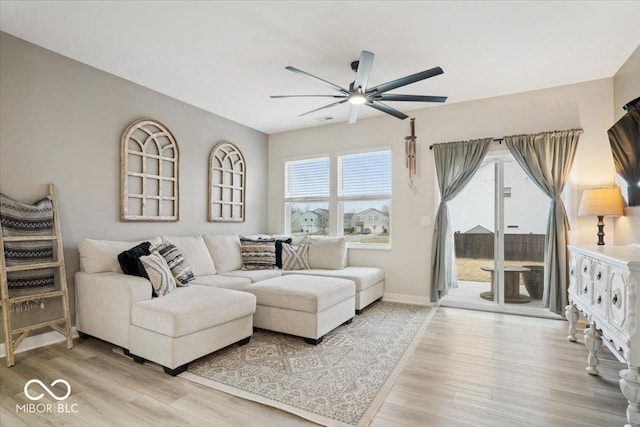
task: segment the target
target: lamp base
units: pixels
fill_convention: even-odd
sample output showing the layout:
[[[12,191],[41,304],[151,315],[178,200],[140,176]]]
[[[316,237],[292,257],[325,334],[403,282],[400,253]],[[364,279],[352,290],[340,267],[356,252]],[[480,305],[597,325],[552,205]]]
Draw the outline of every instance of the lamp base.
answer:
[[[598,228],[598,234],[597,232],[598,237],[598,241],[597,245],[605,245],[605,243],[603,239],[605,234],[603,230],[604,230],[604,225],[603,216],[597,216],[598,220],[597,226]]]

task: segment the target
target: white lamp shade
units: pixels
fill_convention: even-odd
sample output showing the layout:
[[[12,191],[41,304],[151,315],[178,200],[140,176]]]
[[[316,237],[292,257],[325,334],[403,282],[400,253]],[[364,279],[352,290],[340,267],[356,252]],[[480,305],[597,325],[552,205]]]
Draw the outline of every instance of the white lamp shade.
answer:
[[[620,216],[624,215],[624,204],[619,188],[602,188],[600,189],[593,189],[585,190],[583,193],[578,214],[580,216]]]

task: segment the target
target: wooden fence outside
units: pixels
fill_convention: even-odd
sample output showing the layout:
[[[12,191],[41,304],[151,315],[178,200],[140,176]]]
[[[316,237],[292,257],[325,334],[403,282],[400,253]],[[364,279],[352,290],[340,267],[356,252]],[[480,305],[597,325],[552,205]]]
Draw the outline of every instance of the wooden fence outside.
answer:
[[[522,261],[544,261],[544,246],[545,234],[504,234],[505,256],[505,260]],[[461,258],[484,259],[494,259],[494,234],[468,234],[456,233],[454,236],[456,257]]]

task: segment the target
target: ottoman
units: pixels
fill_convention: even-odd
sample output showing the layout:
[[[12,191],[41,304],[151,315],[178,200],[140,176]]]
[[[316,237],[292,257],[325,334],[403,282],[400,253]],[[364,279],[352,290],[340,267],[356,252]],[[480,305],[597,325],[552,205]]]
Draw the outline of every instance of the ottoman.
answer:
[[[304,337],[306,342],[312,344],[317,344],[321,342],[325,334],[344,323],[349,323],[355,315],[355,285],[353,281],[348,279],[291,274],[254,283],[242,289],[255,295],[257,304],[253,319],[254,327]]]
[[[186,370],[191,361],[237,342],[241,345],[248,343],[253,332],[252,319],[256,302],[255,297],[249,293],[227,289],[194,285],[179,288],[164,296],[136,303],[132,306],[129,333],[129,350],[135,361],[142,364],[146,359],[162,365],[166,373],[174,376]]]

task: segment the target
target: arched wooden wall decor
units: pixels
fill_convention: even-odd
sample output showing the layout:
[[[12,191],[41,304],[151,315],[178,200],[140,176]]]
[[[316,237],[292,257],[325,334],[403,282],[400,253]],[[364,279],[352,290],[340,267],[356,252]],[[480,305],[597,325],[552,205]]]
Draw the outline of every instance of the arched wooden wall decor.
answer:
[[[242,153],[234,144],[227,142],[220,142],[212,150],[209,160],[209,207],[208,220],[214,222],[245,222],[246,168],[246,164]]]
[[[179,151],[177,143],[171,132],[163,125],[155,120],[144,119],[133,122],[125,130],[121,139],[121,221],[179,221],[179,183],[178,179]]]

